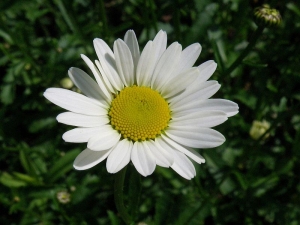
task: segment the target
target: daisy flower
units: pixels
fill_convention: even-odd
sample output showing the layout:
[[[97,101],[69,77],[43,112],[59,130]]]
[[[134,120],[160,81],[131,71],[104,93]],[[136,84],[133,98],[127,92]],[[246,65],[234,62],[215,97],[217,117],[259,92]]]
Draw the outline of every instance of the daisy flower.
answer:
[[[187,180],[193,178],[196,173],[192,160],[200,164],[206,160],[195,150],[201,148],[212,148],[220,145],[226,140],[222,134],[211,128],[224,122],[230,117],[238,113],[238,105],[232,101],[221,99],[208,99],[221,88],[217,81],[207,81],[216,69],[217,64],[212,60],[195,67],[193,66],[202,50],[200,44],[195,43],[182,50],[182,46],[176,41],[167,47],[167,33],[159,30],[153,41],[148,42],[140,54],[139,45],[134,31],[130,30],[125,34],[124,40],[119,39],[114,42],[113,50],[101,39],[96,38],[93,43],[98,59],[93,63],[86,55],[80,55],[93,74],[95,80],[82,70],[78,68],[70,68],[68,72],[70,78],[83,94],[59,88],[49,88],[44,92],[44,96],[53,103],[69,111],[57,115],[57,122],[79,127],[63,133],[63,139],[67,142],[80,143],[87,142],[87,148],[78,155],[74,162],[75,169],[80,170],[89,169],[107,158],[106,165],[108,173],[117,173],[131,161],[139,173],[144,176],[152,174],[156,166],[170,167]]]

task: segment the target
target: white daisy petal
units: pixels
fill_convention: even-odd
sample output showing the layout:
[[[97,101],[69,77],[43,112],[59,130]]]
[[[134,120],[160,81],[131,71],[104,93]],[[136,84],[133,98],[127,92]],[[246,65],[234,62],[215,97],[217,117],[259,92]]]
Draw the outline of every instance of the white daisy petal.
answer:
[[[99,152],[93,151],[87,148],[78,155],[75,160],[73,165],[76,170],[85,170],[95,166],[107,158],[111,151],[111,149]]]
[[[145,177],[153,173],[154,170],[156,165],[154,157],[153,157],[151,152],[147,145],[143,142],[135,142],[131,153],[131,160],[138,172]]]
[[[88,144],[87,147],[92,150],[95,151],[101,151],[109,149],[116,145],[120,139],[121,135],[109,125],[105,125],[105,126],[100,127],[101,129],[98,135],[92,137],[88,140]]]
[[[158,61],[163,53],[166,49],[167,41],[167,33],[161,30],[156,36],[153,41],[149,41],[145,47],[143,51],[137,67],[136,74],[137,84],[140,86],[150,86],[150,83],[152,78],[153,72]]]
[[[83,71],[81,69],[72,67],[72,68],[69,69],[68,73],[70,78],[77,87],[88,97],[93,99],[97,101],[99,101],[107,106],[107,104],[102,97],[102,93],[99,87],[95,81],[87,74]]]
[[[172,126],[172,129],[169,129],[165,131],[166,135],[170,138],[179,143],[185,146],[195,148],[211,148],[216,147],[224,143],[225,139],[225,137],[220,133],[212,129],[208,128],[198,128],[196,133],[193,131],[194,127],[192,126],[178,127]]]
[[[76,128],[68,131],[64,133],[62,137],[66,142],[81,143],[88,142],[88,141],[91,137],[101,135],[101,128],[99,127],[91,127],[89,128]]]
[[[161,31],[156,35],[156,36],[153,41],[149,41],[142,52],[139,62],[137,66],[136,75],[137,84],[140,86],[150,86],[151,78],[152,80],[152,75],[156,65],[162,54],[166,49],[167,40],[167,36],[165,32]]]
[[[159,60],[155,68],[151,81],[151,88],[156,89],[154,90],[160,91],[162,86],[163,86],[168,79],[172,78],[172,73],[174,69],[174,65],[176,65],[180,58],[180,56],[182,48],[180,44],[176,42],[173,42],[162,55]]]
[[[152,41],[148,41],[148,42],[143,50],[139,61],[137,66],[136,73],[136,81],[138,86],[145,86],[150,81],[154,67],[154,61],[152,53],[151,55],[153,45]]]
[[[107,77],[111,83],[114,87],[116,89],[120,91],[123,87],[123,84],[117,72],[116,64],[113,52],[112,51],[106,43],[101,39],[96,38],[95,40],[94,38],[94,46],[95,50],[105,74],[107,75]]]
[[[207,99],[214,95],[220,88],[222,86],[216,81],[207,81],[198,86],[198,90],[193,91],[193,89],[188,89],[180,95],[174,97],[169,99],[170,103],[170,107],[175,110],[178,110],[178,108],[183,107],[185,103],[186,104],[192,101],[199,100]]]
[[[160,58],[163,53],[166,49],[167,43],[167,35],[165,31],[160,30],[157,34],[153,40],[153,53],[155,60],[155,65]]]
[[[96,67],[97,67],[100,72],[101,76],[102,74],[103,83],[111,93],[115,93],[114,94],[118,92],[118,91],[113,85],[108,77],[108,76],[105,72],[103,68],[98,60],[95,60]]]
[[[130,162],[131,152],[133,145],[132,141],[128,141],[127,139],[123,139],[122,141],[118,142],[118,144],[113,148],[111,153],[110,154],[107,159],[106,167],[108,172],[111,173],[116,173],[122,169]]]
[[[196,79],[199,75],[199,70],[196,68],[191,68],[171,79],[167,82],[165,84],[162,88],[161,94],[166,98],[168,98],[182,91],[195,81]]]
[[[210,111],[212,110],[217,111],[221,111],[225,113],[226,113],[227,118],[228,117],[232,116],[238,113],[239,108],[237,104],[231,101],[223,99],[211,99],[201,100],[202,99],[188,102],[183,102],[181,106],[175,107],[174,108],[173,117],[178,117],[195,112],[202,111]]]
[[[209,100],[202,101],[199,106],[202,110],[219,110],[225,112],[227,115],[227,117],[230,117],[237,114],[239,109],[238,105],[235,103],[229,100],[223,99],[207,99]]]
[[[204,82],[208,80],[215,71],[217,67],[217,64],[212,60],[208,60],[210,61],[205,62],[198,66],[198,68],[200,72],[201,75],[200,76],[199,80],[200,82]]]
[[[130,51],[128,47],[124,41],[120,39],[119,39],[114,42],[114,51],[116,63],[117,68],[120,76],[123,82],[126,86],[132,86],[134,82],[134,66],[132,56]]]
[[[192,125],[202,127],[213,127],[218,125],[221,124],[227,120],[227,116],[225,112],[219,111],[215,111],[212,110],[208,111],[198,111],[176,117],[176,115],[173,116],[172,119],[169,124],[169,127],[176,126],[181,126]]]
[[[94,64],[89,58],[82,54],[81,53],[81,57],[85,62],[92,72],[100,88],[101,96],[102,94],[103,98],[108,100],[109,102],[112,98],[112,97],[110,93],[108,91],[104,83],[98,70]]]
[[[196,171],[194,166],[190,160],[181,152],[174,150],[173,154],[174,156],[174,162],[172,166],[170,167],[174,170],[180,175],[184,178],[189,180],[193,178],[196,174]]]
[[[56,118],[58,122],[65,124],[74,126],[87,127],[96,127],[107,124],[109,123],[109,119],[107,115],[99,116],[94,116],[79,114],[71,112],[66,112],[59,114]]]
[[[185,154],[192,158],[194,160],[199,163],[204,163],[205,161],[202,156],[201,156],[191,148],[185,148],[181,146],[165,136],[162,138],[158,139],[159,145],[168,151],[171,152],[173,161],[171,168],[175,170],[178,174],[187,179],[190,179],[194,177],[196,173],[193,165],[189,159],[183,154]]]
[[[155,64],[155,59],[153,53],[152,55],[153,47],[153,42],[151,41],[149,41],[144,48],[141,54],[141,56],[138,63],[136,73],[136,79],[138,86],[145,86],[150,82],[154,68]]]
[[[94,99],[91,99],[83,95],[74,92],[69,90],[58,88],[48,88],[44,93],[44,97],[45,97],[50,101],[55,104],[67,110],[77,113],[79,113],[87,115],[103,115],[107,114],[107,110],[100,105],[100,102],[97,103]]]
[[[124,42],[126,43],[129,48],[130,49],[133,60],[135,71],[140,57],[140,53],[139,46],[136,36],[133,30],[128,30],[130,31],[127,31],[124,38]]]
[[[164,148],[160,145],[158,139],[160,138],[156,138],[156,140],[154,141],[145,142],[148,146],[152,153],[155,159],[156,164],[163,167],[170,167],[173,163],[173,157],[172,153]]]
[[[187,47],[182,51],[179,63],[177,67],[176,72],[179,73],[193,66],[196,61],[198,58],[201,52],[202,47],[201,46],[199,43],[194,43]]]
[[[167,135],[162,135],[162,139],[165,141],[176,150],[177,150],[183,153],[192,159],[196,162],[200,164],[203,163],[205,163],[205,159],[197,152],[192,148],[186,147],[184,147],[166,136]]]

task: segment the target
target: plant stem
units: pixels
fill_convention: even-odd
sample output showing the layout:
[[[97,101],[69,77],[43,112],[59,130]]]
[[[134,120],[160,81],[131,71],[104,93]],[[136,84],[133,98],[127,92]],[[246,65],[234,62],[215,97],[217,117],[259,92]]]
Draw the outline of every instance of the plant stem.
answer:
[[[67,12],[67,11],[62,1],[60,0],[56,0],[55,2],[59,9],[62,16],[69,27],[73,33],[77,34],[78,33],[77,26],[72,22],[74,22],[71,18]]]
[[[127,224],[131,224],[132,220],[126,209],[124,205],[123,198],[123,190],[124,182],[127,166],[125,167],[115,175],[114,192],[114,198],[116,206],[117,209],[121,217],[124,221]]]
[[[104,3],[104,0],[100,0],[99,3],[100,1],[100,19],[102,23],[103,27],[103,31],[104,39],[108,41],[109,40],[108,27],[107,22],[106,11]]]
[[[179,2],[180,1],[176,0],[174,6],[175,7],[174,10],[174,18],[175,16],[174,20],[175,34],[178,41],[181,42],[181,38],[180,23],[180,13]]]
[[[73,15],[72,15],[71,11],[67,11],[63,1],[61,0],[56,0],[54,1],[58,8],[60,12],[60,13],[64,19],[70,30],[76,35],[77,35],[82,42],[83,43],[85,44],[86,40],[83,35],[83,33],[78,25],[76,20],[75,20]],[[89,52],[88,51],[84,44],[84,46],[85,52]]]
[[[254,46],[259,37],[262,33],[265,27],[263,26],[258,26],[258,27],[252,36],[248,45],[239,56],[232,64],[228,69],[226,69],[223,75],[228,75],[236,68],[240,65],[243,60],[249,53]]]
[[[150,12],[152,19],[152,23],[151,23],[156,33],[158,32],[157,19],[157,15],[156,11],[157,7],[154,0],[151,0],[150,3],[150,8],[151,6]]]
[[[130,201],[128,204],[129,213],[130,213],[134,221],[136,219],[139,207],[139,204],[141,192],[141,176],[135,169],[131,168],[130,167],[129,186],[129,193],[128,195],[130,199]]]
[[[216,39],[215,39],[211,41],[214,53],[215,59],[218,65],[218,69],[219,68],[221,73],[225,72],[224,71],[225,66],[224,65],[224,60],[223,60],[219,50],[220,48],[218,44],[219,41],[220,43],[220,40]]]
[[[150,28],[151,24],[150,20],[149,9],[151,7],[150,0],[146,1],[144,1],[145,6],[144,4],[144,6],[146,10],[144,11],[143,16],[144,14],[144,19],[146,26],[146,35],[147,39],[150,39]]]

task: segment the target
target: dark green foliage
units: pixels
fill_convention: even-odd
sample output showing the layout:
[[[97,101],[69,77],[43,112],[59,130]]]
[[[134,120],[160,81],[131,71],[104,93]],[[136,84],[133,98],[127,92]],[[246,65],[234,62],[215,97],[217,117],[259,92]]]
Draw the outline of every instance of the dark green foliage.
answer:
[[[152,176],[139,179],[133,166],[129,165],[125,180],[125,204],[133,214],[137,210],[136,221],[154,225],[165,224],[185,225],[202,224],[245,224],[249,225],[284,224],[298,225],[300,220],[300,159],[300,72],[300,5],[295,1],[233,1],[221,0],[213,1],[157,0],[103,1],[77,0],[73,1],[49,0],[18,1],[2,0],[0,4],[0,62],[1,79],[0,88],[1,103],[0,110],[0,220],[3,225],[54,224],[123,224],[115,207],[113,195],[113,175],[107,173],[104,162],[87,171],[75,171],[72,167],[73,161],[78,153],[85,148],[85,144],[67,144],[60,138],[69,128],[56,122],[55,116],[63,110],[47,101],[41,94],[49,87],[61,87],[61,80],[66,77],[68,68],[78,67],[88,71],[79,54],[84,54],[92,59],[96,58],[91,41],[97,37],[104,39],[111,47],[115,38],[122,38],[128,29],[134,29],[142,47],[160,28],[168,31],[168,43],[178,41],[185,47],[195,42],[202,44],[202,52],[196,64],[212,59],[218,63],[218,69],[211,79],[218,80],[222,87],[214,97],[229,99],[239,103],[240,113],[216,128],[226,136],[226,142],[218,148],[199,150],[206,160],[206,164],[196,165],[197,175],[192,181],[185,180],[172,170],[158,167]],[[230,74],[224,73],[245,48],[256,28],[253,18],[253,9],[264,2],[280,11],[283,19],[281,27],[265,29],[255,45],[243,62]],[[266,120],[271,124],[264,137],[254,141],[248,133],[254,120]],[[65,204],[58,201],[57,193],[67,191],[70,195],[70,201]],[[130,189],[133,183],[137,184],[136,189]]]

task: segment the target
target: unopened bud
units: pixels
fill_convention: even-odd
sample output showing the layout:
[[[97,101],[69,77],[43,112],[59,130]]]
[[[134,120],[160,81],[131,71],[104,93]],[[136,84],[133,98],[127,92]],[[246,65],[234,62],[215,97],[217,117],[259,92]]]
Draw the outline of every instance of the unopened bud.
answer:
[[[253,121],[252,126],[249,133],[251,137],[255,140],[258,140],[270,127],[270,123],[264,120],[262,121]],[[265,135],[264,138],[265,140],[269,135],[269,133]]]
[[[255,20],[258,26],[259,25],[266,26],[270,27],[279,26],[282,20],[282,18],[279,11],[270,7],[269,5],[265,4],[261,6],[256,8],[255,8],[254,12]]]
[[[71,89],[73,86],[74,85],[71,79],[67,77],[63,79],[60,81],[61,86],[66,89]]]
[[[20,197],[18,196],[16,196],[13,198],[14,202],[20,202]]]

